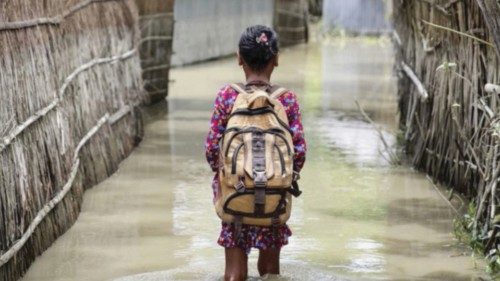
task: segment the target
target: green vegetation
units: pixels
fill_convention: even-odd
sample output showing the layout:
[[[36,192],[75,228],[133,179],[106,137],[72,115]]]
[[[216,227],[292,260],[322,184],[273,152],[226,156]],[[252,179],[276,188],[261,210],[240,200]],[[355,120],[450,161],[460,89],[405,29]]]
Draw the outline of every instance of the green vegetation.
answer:
[[[487,272],[495,279],[500,278],[500,252],[499,245],[492,247],[487,251],[488,247],[487,245],[493,236],[500,237],[500,234],[493,230],[487,230],[490,228],[483,227],[481,231],[477,231],[477,222],[474,217],[477,211],[477,209],[474,202],[470,202],[466,213],[460,218],[455,219],[454,224],[454,234],[461,242],[470,246],[473,250],[474,254],[484,258],[487,262]],[[496,218],[495,221],[496,229],[498,229],[498,225],[496,225],[498,218]]]

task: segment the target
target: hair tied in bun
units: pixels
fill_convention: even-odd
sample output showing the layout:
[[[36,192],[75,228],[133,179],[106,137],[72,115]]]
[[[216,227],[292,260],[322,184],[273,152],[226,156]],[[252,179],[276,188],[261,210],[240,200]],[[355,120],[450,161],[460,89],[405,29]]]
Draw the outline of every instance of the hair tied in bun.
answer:
[[[255,25],[247,28],[243,31],[238,44],[238,51],[245,64],[251,69],[258,72],[264,69],[279,52],[278,37],[275,31],[271,28],[261,25]]]

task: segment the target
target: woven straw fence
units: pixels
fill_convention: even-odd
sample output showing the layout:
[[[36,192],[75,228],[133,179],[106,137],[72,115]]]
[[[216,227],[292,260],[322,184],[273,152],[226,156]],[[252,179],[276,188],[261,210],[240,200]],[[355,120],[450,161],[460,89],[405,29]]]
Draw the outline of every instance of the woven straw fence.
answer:
[[[400,120],[406,142],[406,148],[414,165],[429,174],[432,178],[452,187],[454,191],[464,194],[475,203],[476,209],[472,231],[484,242],[486,251],[495,245],[495,233],[489,230],[498,229],[494,222],[500,198],[496,190],[499,181],[500,161],[500,66],[500,5],[494,0],[451,1],[447,0],[426,1],[422,0],[414,1],[393,0],[394,8],[395,29],[394,38],[398,56],[400,109],[401,113]]]
[[[279,36],[281,46],[288,46],[308,42],[308,2],[305,0],[275,0],[274,23],[274,27]]]
[[[169,73],[172,50],[173,31],[174,23],[173,16],[174,0],[135,0],[139,9],[140,18],[141,40],[140,55],[143,72],[142,76],[144,81],[145,90],[148,91],[151,101],[155,102],[164,99],[168,93]]]
[[[136,107],[146,100],[142,90],[141,70],[138,49],[140,38],[138,26],[138,11],[133,0],[18,0],[0,2],[0,280],[17,280],[38,255],[71,226],[76,219],[80,209],[84,189],[92,186],[104,179],[116,170],[120,161],[129,154],[141,135],[141,124]]]

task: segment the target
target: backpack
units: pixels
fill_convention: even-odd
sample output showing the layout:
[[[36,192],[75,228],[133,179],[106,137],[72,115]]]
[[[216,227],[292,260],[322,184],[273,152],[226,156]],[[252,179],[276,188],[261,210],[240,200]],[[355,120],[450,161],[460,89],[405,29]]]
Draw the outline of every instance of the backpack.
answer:
[[[298,197],[301,193],[296,182],[298,174],[293,172],[293,162],[294,148],[292,140],[292,134],[285,109],[277,98],[287,91],[286,89],[273,87],[271,95],[259,88],[252,86],[245,91],[243,84],[232,84],[232,88],[239,92],[228,120],[227,126],[220,143],[219,175],[220,187],[215,203],[216,211],[219,217],[225,222],[234,223],[237,229],[243,224],[262,226],[276,226],[284,224],[290,217],[292,201],[291,195]]]

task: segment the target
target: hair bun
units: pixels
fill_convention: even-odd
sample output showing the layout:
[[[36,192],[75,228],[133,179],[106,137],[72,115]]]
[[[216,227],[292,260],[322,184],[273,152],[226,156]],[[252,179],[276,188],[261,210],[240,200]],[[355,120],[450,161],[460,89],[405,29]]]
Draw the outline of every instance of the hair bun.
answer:
[[[260,25],[256,25],[247,28],[241,36],[239,43],[239,52],[245,63],[254,71],[259,71],[265,68],[269,63],[271,59],[277,55],[278,51],[278,43],[277,36],[274,30],[268,27]]]

